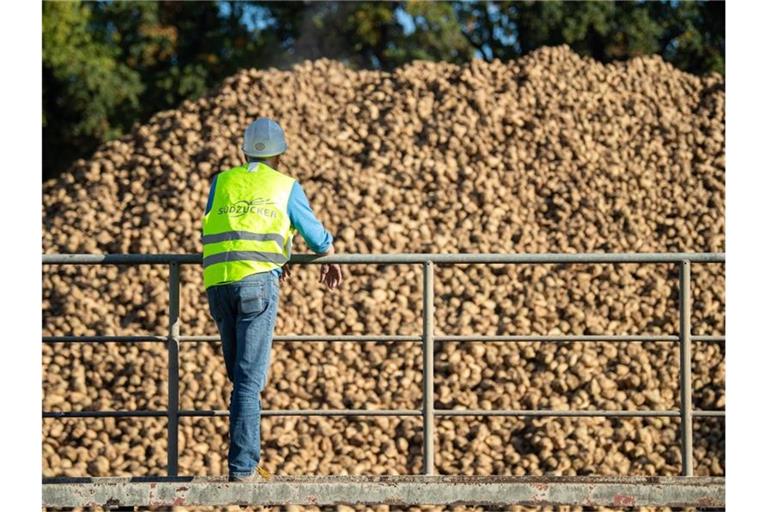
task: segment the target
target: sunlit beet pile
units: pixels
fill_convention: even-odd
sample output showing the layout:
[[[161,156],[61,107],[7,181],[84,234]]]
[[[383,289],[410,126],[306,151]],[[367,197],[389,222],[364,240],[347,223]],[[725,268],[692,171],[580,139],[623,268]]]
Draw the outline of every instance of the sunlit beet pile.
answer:
[[[213,175],[243,161],[239,149],[243,129],[258,116],[273,117],[285,128],[289,146],[280,168],[300,180],[318,217],[334,235],[338,253],[724,252],[724,79],[718,75],[698,77],[680,71],[655,56],[606,65],[579,56],[566,47],[543,48],[515,61],[459,65],[418,61],[391,72],[352,70],[331,60],[307,61],[289,70],[242,70],[210,95],[157,115],[43,186],[44,253],[201,253],[201,218]],[[675,334],[678,328],[677,266],[671,264],[439,265],[435,272],[435,334]],[[667,342],[435,343],[435,400],[440,409],[678,409],[678,345]],[[439,474],[490,475],[680,474],[681,460],[677,418],[592,418],[438,417],[436,424],[436,468]],[[417,409],[421,408],[421,343],[274,343],[264,409]],[[263,419],[262,463],[275,474],[409,474],[422,472],[421,420],[417,417],[267,417]],[[349,265],[343,290],[328,292],[318,281],[318,266],[294,266],[292,280],[283,284],[276,334],[419,334],[421,330],[421,267],[417,265]],[[164,266],[66,266],[43,267],[43,326],[45,335],[166,335],[168,331],[168,269]],[[163,410],[167,407],[167,354],[163,343],[66,344],[44,345],[44,411],[115,409]],[[43,420],[43,471],[46,476],[157,475],[166,471],[166,423],[164,418]],[[230,391],[218,343],[184,342],[181,349],[181,409],[226,410]],[[198,475],[226,475],[227,421],[225,417],[183,418],[180,436],[180,473]],[[724,333],[724,272],[722,264],[693,264],[693,333],[708,335]],[[724,409],[724,344],[697,342],[693,346],[694,407],[698,409]],[[182,265],[181,335],[217,334],[208,310],[199,265]],[[724,475],[724,421],[718,418],[694,419],[695,474]],[[293,252],[308,252],[298,239]]]

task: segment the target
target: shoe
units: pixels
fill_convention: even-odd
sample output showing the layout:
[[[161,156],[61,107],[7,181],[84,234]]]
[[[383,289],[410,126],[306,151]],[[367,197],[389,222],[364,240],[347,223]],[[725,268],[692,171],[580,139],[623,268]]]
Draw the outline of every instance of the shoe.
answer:
[[[237,476],[229,475],[229,481],[232,482],[251,483],[267,481],[271,479],[272,477],[268,470],[261,466],[257,466],[253,473],[247,476]]]

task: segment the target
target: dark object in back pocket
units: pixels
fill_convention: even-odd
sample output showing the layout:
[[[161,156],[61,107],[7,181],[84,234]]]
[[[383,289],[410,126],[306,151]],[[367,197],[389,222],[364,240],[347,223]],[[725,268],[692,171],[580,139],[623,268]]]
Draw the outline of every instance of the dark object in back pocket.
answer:
[[[267,288],[266,283],[250,283],[244,286],[238,288],[238,292],[240,300],[240,312],[245,315],[257,315],[262,313],[267,309],[268,303]]]

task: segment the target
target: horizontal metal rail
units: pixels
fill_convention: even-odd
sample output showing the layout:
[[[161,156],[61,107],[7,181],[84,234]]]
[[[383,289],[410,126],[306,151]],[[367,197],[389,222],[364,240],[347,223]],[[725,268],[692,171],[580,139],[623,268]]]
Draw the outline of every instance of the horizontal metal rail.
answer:
[[[662,479],[623,481],[616,485],[630,485],[642,495],[639,499],[625,500],[630,494],[614,495],[612,502],[574,500],[573,495],[564,501],[557,501],[563,492],[591,492],[603,484],[597,481],[592,487],[584,478],[551,483],[558,491],[552,496],[542,494],[549,488],[541,484],[525,484],[518,478],[513,479],[522,487],[504,489],[507,494],[499,504],[514,503],[515,492],[522,492],[526,485],[532,485],[540,491],[534,503],[541,504],[669,505],[683,502],[701,507],[718,501],[676,501],[679,489],[693,489],[685,485],[706,481],[693,476],[692,421],[695,417],[725,417],[725,410],[694,410],[692,406],[691,342],[721,343],[725,341],[724,335],[692,335],[691,330],[691,263],[724,263],[725,253],[626,253],[448,254],[421,253],[417,254],[336,254],[329,256],[298,254],[291,257],[291,263],[388,264],[418,264],[422,266],[423,290],[422,333],[418,335],[288,335],[274,337],[276,342],[421,342],[423,350],[423,399],[420,409],[372,410],[341,409],[265,410],[263,416],[421,416],[423,421],[424,471],[426,475],[434,474],[434,420],[439,417],[477,416],[552,417],[676,417],[681,419],[681,438],[684,479],[673,479],[661,486],[656,486]],[[623,264],[627,263],[674,264],[679,268],[678,285],[680,300],[678,334],[604,335],[600,334],[506,335],[434,335],[434,271],[437,264],[577,264]],[[513,410],[434,409],[434,360],[433,347],[435,342],[537,342],[560,343],[585,342],[656,342],[677,343],[680,347],[680,408],[676,410]],[[178,474],[178,425],[180,417],[229,416],[227,410],[184,410],[179,407],[179,344],[193,342],[219,342],[219,336],[180,335],[180,264],[202,264],[201,254],[47,254],[42,257],[43,265],[70,264],[123,265],[169,265],[169,331],[167,335],[111,336],[44,336],[43,343],[120,343],[161,342],[166,344],[169,357],[168,392],[169,399],[168,410],[104,411],[43,411],[43,418],[134,417],[164,417],[168,419],[168,473],[172,478]],[[335,489],[346,488],[350,481],[345,479],[314,495],[316,505],[319,498],[333,500]],[[472,504],[472,494],[462,494],[456,501]],[[442,490],[451,476],[433,481]],[[216,498],[211,504],[225,505],[228,495]],[[403,480],[403,485],[422,485],[427,481]],[[260,498],[251,493],[247,503],[258,504]],[[716,485],[706,487],[706,492],[719,492]],[[484,492],[475,481],[472,492]],[[415,490],[424,499],[430,494]],[[374,489],[382,481],[371,480]],[[282,498],[274,504],[291,503]],[[363,496],[358,486],[355,496]],[[429,503],[419,499],[412,504]],[[654,501],[665,493],[673,493]],[[519,503],[528,503],[522,497]]]
[[[346,504],[353,505],[478,505],[496,507],[515,505],[531,506],[554,505],[625,507],[657,506],[711,508],[725,507],[725,478],[708,477],[573,477],[449,476],[342,476],[277,477],[267,482],[249,483],[228,483],[225,478],[204,478],[184,477],[45,479],[43,489],[43,507],[109,507],[153,506],[157,507],[223,505],[261,505],[265,506],[306,505],[318,506]]]
[[[531,417],[680,417],[679,410],[539,410],[527,410],[523,409],[513,410],[499,409],[489,410],[467,409],[433,409],[435,416],[508,416]],[[262,416],[399,416],[422,416],[422,410],[389,409],[385,410],[365,409],[280,409],[278,410],[262,410]],[[95,411],[43,411],[43,418],[74,418],[127,417],[167,417],[169,410],[152,410],[118,411],[97,410]],[[179,410],[177,415],[185,417],[229,416],[229,410]],[[725,410],[692,410],[694,417],[725,417]]]
[[[516,343],[539,342],[565,343],[578,342],[606,342],[610,343],[633,342],[678,342],[680,337],[672,335],[533,335],[491,335],[487,336],[473,335],[434,335],[434,342],[503,342]],[[421,342],[421,336],[417,335],[285,335],[272,337],[274,342],[346,342],[369,343],[392,342]],[[42,341],[47,344],[64,343],[140,343],[149,342],[166,343],[166,336],[153,335],[135,336],[106,336],[43,336]],[[220,335],[198,335],[196,336],[179,336],[179,342],[221,342]],[[716,335],[691,335],[692,342],[721,343],[725,341],[725,337]]]
[[[678,263],[685,261],[704,263],[716,263],[725,261],[725,253],[518,253],[506,254],[488,253],[456,254],[434,253],[403,253],[401,254],[335,254],[328,256],[321,256],[309,254],[294,254],[291,258],[290,263],[317,264],[328,263],[351,264],[421,264],[429,262],[436,264],[492,264],[496,263],[535,264],[579,263]],[[202,254],[43,254],[42,264],[168,264],[172,263],[185,264],[202,264]]]

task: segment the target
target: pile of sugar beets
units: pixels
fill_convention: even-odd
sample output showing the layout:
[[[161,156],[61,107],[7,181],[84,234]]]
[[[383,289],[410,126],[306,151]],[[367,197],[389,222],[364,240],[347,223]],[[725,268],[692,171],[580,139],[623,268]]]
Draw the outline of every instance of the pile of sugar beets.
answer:
[[[692,76],[653,56],[605,65],[561,47],[543,48],[516,60],[454,64],[417,61],[391,72],[354,71],[332,60],[306,61],[287,71],[243,69],[207,96],[160,114],[43,185],[43,248],[45,253],[201,253],[201,218],[213,175],[243,162],[239,148],[244,127],[259,115],[279,120],[290,145],[280,169],[300,180],[318,217],[334,235],[338,253],[724,252],[724,80],[720,75]],[[675,334],[678,328],[677,266],[669,264],[471,265],[437,266],[435,273],[435,334]],[[435,397],[437,409],[677,409],[679,401],[677,344],[658,342],[483,343],[437,342],[435,348]],[[681,462],[678,418],[587,418],[439,417],[436,422],[436,469],[440,474],[485,475],[679,475]],[[422,396],[421,343],[274,343],[269,381],[261,399],[265,409],[420,409]],[[262,463],[275,474],[405,474],[422,472],[422,427],[420,417],[264,417],[262,424]],[[422,325],[420,265],[348,265],[343,289],[331,292],[321,287],[317,265],[293,265],[293,278],[282,286],[276,334],[420,334]],[[45,335],[166,335],[168,326],[167,266],[70,266],[43,267],[43,326]],[[163,343],[44,345],[44,411],[167,408],[167,354]],[[43,467],[45,476],[156,475],[165,472],[167,445],[164,418],[43,420]],[[181,344],[181,409],[227,409],[230,390],[218,343]],[[196,475],[226,475],[227,417],[184,418],[180,430],[180,473]],[[693,264],[693,334],[724,333],[724,265]],[[696,409],[724,409],[724,344],[693,343],[693,401]],[[215,334],[198,265],[184,265],[181,274],[181,334]],[[695,474],[724,474],[724,422],[720,417],[694,419]],[[304,242],[297,238],[293,252],[309,252]]]

